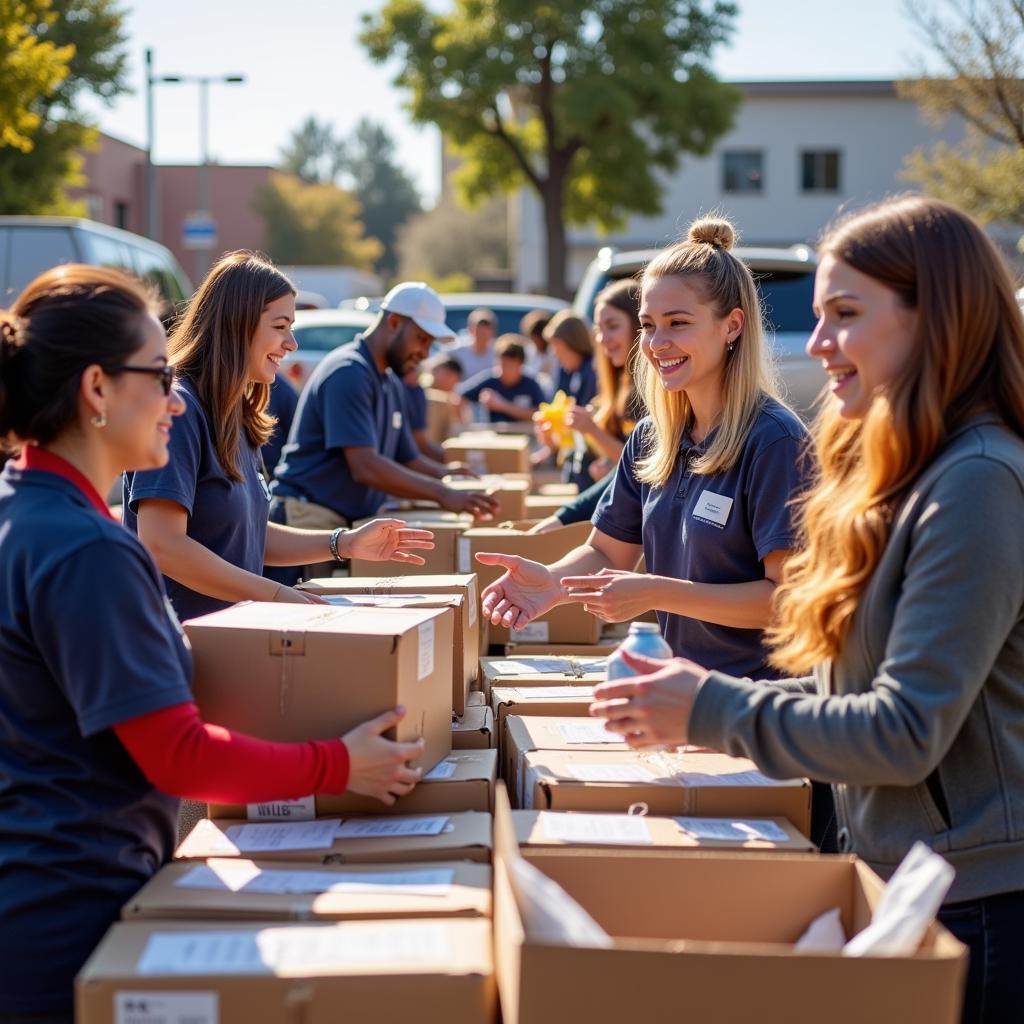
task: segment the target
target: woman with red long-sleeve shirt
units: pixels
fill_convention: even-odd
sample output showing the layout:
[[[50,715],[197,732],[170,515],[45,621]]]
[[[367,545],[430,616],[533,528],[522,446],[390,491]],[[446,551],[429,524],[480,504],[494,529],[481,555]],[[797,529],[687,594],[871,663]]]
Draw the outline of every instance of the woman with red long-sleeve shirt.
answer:
[[[102,499],[122,471],[163,466],[173,418],[182,411],[166,356],[166,339],[149,298],[137,283],[116,271],[73,265],[50,270],[28,286],[9,312],[0,312],[0,439],[24,449],[0,477],[0,1021],[71,1021],[73,976],[129,897],[170,857],[179,797],[228,802],[252,802],[350,790],[391,802],[414,786],[421,773],[407,766],[421,751],[420,743],[393,743],[380,735],[402,717],[399,708],[353,730],[342,739],[296,744],[268,743],[202,722],[191,699],[191,655],[164,591],[160,572],[137,539],[111,518]]]

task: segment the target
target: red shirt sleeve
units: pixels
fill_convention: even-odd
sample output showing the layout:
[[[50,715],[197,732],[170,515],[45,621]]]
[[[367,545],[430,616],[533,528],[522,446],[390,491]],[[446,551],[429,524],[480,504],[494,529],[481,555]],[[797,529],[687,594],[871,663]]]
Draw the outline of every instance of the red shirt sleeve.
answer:
[[[248,803],[299,798],[318,793],[339,794],[347,788],[350,767],[348,749],[340,739],[299,743],[278,743],[265,741],[202,721],[195,703],[183,703],[120,722],[112,728],[145,777],[160,790],[182,798],[221,803]]]

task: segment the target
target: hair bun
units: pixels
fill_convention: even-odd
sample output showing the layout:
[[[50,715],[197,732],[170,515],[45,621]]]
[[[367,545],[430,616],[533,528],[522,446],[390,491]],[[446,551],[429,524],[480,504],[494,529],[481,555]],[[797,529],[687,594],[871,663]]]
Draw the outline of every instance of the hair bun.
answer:
[[[735,230],[730,222],[720,217],[708,216],[700,218],[692,223],[689,229],[688,235],[690,242],[698,244],[706,244],[727,250],[731,250],[735,241]]]
[[[0,361],[5,361],[12,357],[20,346],[18,318],[8,311],[0,308]]]

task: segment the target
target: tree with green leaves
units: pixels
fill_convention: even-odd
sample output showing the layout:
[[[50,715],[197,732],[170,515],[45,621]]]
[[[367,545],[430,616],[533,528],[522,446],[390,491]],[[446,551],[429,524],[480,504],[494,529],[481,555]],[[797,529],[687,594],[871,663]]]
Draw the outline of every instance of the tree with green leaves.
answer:
[[[39,92],[28,107],[38,120],[28,135],[32,145],[28,151],[0,146],[0,212],[32,214],[81,211],[67,199],[66,188],[82,184],[80,149],[96,144],[96,130],[78,110],[77,99],[86,91],[108,102],[128,91],[125,13],[114,0],[53,0],[47,7],[53,18],[36,19],[32,10],[32,32],[39,40],[70,53],[67,73],[51,92]],[[39,2],[28,4],[13,3],[13,8],[39,9]]]
[[[955,147],[941,142],[929,149],[919,148],[906,159],[902,177],[921,186],[927,192],[972,212],[982,223],[1005,222],[1024,224],[1024,4],[1018,0],[989,0],[985,3],[947,1],[942,4],[918,2],[903,6],[933,58],[933,69],[919,61],[917,77],[898,83],[900,94],[916,101],[932,123],[941,124],[951,116],[961,117],[966,128],[964,141]]]
[[[292,175],[277,172],[256,199],[256,208],[265,220],[265,247],[276,263],[303,265],[343,265],[371,270],[383,249],[376,239],[365,237],[358,201],[352,194],[330,183],[309,184]]]
[[[565,294],[566,223],[595,223],[605,231],[621,226],[630,213],[653,215],[660,211],[662,186],[657,173],[675,170],[683,153],[706,154],[730,125],[741,98],[740,90],[717,81],[709,65],[714,48],[729,38],[737,6],[720,0],[559,0],[558,4],[524,0],[450,0],[450,10],[440,13],[424,0],[389,0],[378,14],[365,14],[361,40],[375,62],[397,61],[395,84],[409,93],[409,108],[416,123],[437,123],[461,165],[455,176],[460,195],[469,202],[526,185],[538,194],[544,210],[548,291]]]
[[[419,193],[408,175],[395,161],[395,144],[382,125],[364,118],[358,123],[352,138],[345,147],[344,176],[362,207],[362,219],[368,235],[381,241],[383,250],[378,269],[388,278],[393,277],[397,270],[396,234],[399,228],[422,209]]]
[[[297,177],[307,184],[335,183],[345,163],[345,147],[343,142],[337,138],[331,125],[325,122],[319,122],[311,115],[292,135],[288,143],[281,153],[281,170]]]

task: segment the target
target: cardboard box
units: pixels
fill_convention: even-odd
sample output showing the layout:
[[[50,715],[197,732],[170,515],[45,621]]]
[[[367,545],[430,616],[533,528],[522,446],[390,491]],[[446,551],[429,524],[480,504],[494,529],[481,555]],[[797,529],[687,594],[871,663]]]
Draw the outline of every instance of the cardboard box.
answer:
[[[496,745],[495,726],[493,711],[486,705],[468,706],[461,717],[453,719],[452,728],[452,743],[453,751],[462,750],[493,749]],[[484,696],[481,692],[480,699]]]
[[[577,685],[583,684],[592,686],[606,679],[606,657],[576,656],[563,657],[544,655],[526,655],[520,658],[504,658],[486,657],[480,659],[480,688],[487,695],[495,686],[520,688]]]
[[[489,917],[491,904],[491,869],[485,865],[457,861],[399,865],[318,866],[300,862],[265,862],[258,860],[213,858],[204,862],[174,862],[163,867],[122,909],[122,920],[302,920],[315,921],[431,917]],[[272,891],[273,886],[288,886],[290,891]]]
[[[506,658],[517,658],[529,655],[541,655],[562,658],[576,657],[593,658],[605,658],[614,652],[622,640],[606,640],[602,638],[597,644],[560,644],[512,642],[505,644],[504,651]]]
[[[589,717],[589,708],[593,700],[593,685],[578,685],[570,687],[525,687],[521,689],[509,687],[494,687],[491,692],[491,705],[495,718],[495,728],[499,758],[504,757],[506,722],[508,716]]]
[[[244,805],[209,804],[208,817],[258,821],[298,820],[337,816],[392,816],[418,814],[447,814],[452,812],[475,811],[491,812],[493,804],[493,791],[497,775],[497,752],[489,749],[466,751],[453,751],[444,759],[408,794],[397,799],[393,805],[385,805],[374,798],[353,793],[315,796],[313,803],[313,813],[297,816],[288,802]]]
[[[554,515],[562,509],[567,502],[571,501],[572,497],[560,495],[531,494],[526,497],[526,510],[527,518],[538,520],[542,520]]]
[[[420,1024],[490,1024],[496,1011],[489,921],[481,920],[401,920],[308,924],[209,922],[137,922],[114,924],[76,978],[76,1024],[121,1024],[168,1021],[177,1024],[291,1024],[345,1020],[347,1024],[377,1024],[381,1021],[415,1020]]]
[[[424,737],[427,747],[418,764],[428,770],[451,751],[450,731],[454,613],[451,609],[379,609],[246,602],[184,623],[194,660],[193,693],[204,720],[273,741],[299,741],[340,737],[351,729],[400,704],[407,713],[394,732],[398,741]]]
[[[465,860],[485,864],[490,862],[492,818],[488,812],[455,812],[447,815],[452,830],[435,835],[393,836],[354,838],[334,838],[332,845],[326,849],[261,851],[257,854],[261,862],[272,861],[302,862],[309,864],[387,864]],[[250,854],[241,854],[230,838],[229,829],[245,825],[244,821],[229,819],[202,819],[181,843],[174,854],[174,860],[205,860],[211,858],[248,858]]]
[[[400,575],[381,577],[363,577],[359,585],[365,586],[367,592],[377,594],[460,594],[465,597],[467,622],[471,625],[476,624],[480,630],[479,648],[482,652],[487,650],[489,639],[489,625],[480,614],[480,589],[476,572],[462,573]],[[335,578],[309,580],[299,585],[303,589],[317,592],[325,588],[333,588],[339,581]],[[477,677],[478,665],[473,670],[473,682]]]
[[[806,779],[774,780],[760,774],[752,761],[712,752],[678,753],[605,750],[585,751],[535,751],[526,753],[522,761],[522,787],[524,809],[625,812],[634,804],[646,804],[649,814],[670,815],[765,817],[785,817],[801,832],[809,835],[811,787]]]
[[[400,513],[393,517],[403,519],[410,528],[427,529],[433,532],[434,548],[416,550],[426,560],[423,565],[394,561],[374,561],[355,558],[348,563],[351,577],[372,578],[395,576],[449,574],[455,572],[458,539],[473,523],[457,516],[450,519],[434,518],[412,513]],[[360,520],[353,525],[360,526],[372,520]],[[383,517],[392,517],[390,513],[384,513]]]
[[[477,571],[481,591],[505,573],[501,566],[486,566],[476,562],[476,552],[487,551],[516,555],[545,564],[553,563],[586,541],[591,531],[590,523],[578,523],[544,534],[527,534],[528,525],[521,522],[509,527],[479,527],[466,531],[458,541],[458,571]],[[542,644],[593,644],[598,642],[602,623],[584,610],[580,603],[558,605],[548,613],[521,630],[513,631],[492,624],[490,628],[490,643],[526,642]]]
[[[779,853],[768,856],[712,851],[681,855],[673,850],[606,851],[526,848],[521,855],[575,898],[613,939],[610,948],[584,948],[545,942],[532,931],[510,881],[508,862],[516,855],[515,831],[504,792],[496,794],[495,862],[495,962],[504,1024],[563,1024],[567,1019],[597,1024],[678,1019],[740,1024],[756,1021],[810,1022],[827,1015],[830,1024],[863,1024],[869,1020],[953,1024],[959,1020],[967,950],[937,923],[929,929],[921,949],[912,956],[889,958],[793,953],[793,945],[815,917],[838,906],[848,936],[865,928],[881,893],[882,881],[856,857]]]
[[[365,578],[335,578],[329,577],[311,580],[299,585],[299,589],[307,590],[329,599],[332,605],[343,606],[348,604],[375,607],[454,608],[454,618],[452,707],[455,714],[462,714],[465,709],[466,696],[478,677],[480,649],[479,611],[477,607],[475,582],[471,588],[473,600],[466,594],[397,593],[379,585],[379,581]]]
[[[482,691],[474,690],[467,695],[467,709],[473,707],[480,707],[489,706],[485,695]]]
[[[457,437],[449,438],[442,442],[446,455],[446,462],[464,462],[478,475],[495,474],[529,474],[530,439],[523,435],[501,435],[488,431],[464,432]]]
[[[512,816],[517,840],[521,848],[623,851],[648,850],[652,849],[677,851],[683,854],[716,849],[738,851],[815,853],[816,849],[813,843],[796,829],[787,819],[778,817],[751,819],[724,818],[702,819],[714,824],[721,823],[740,826],[735,838],[728,839],[720,836],[701,835],[699,828],[690,833],[676,818],[645,815],[642,819],[651,841],[628,842],[617,836],[613,844],[600,838],[596,831],[590,838],[565,839],[560,837],[559,830],[550,828],[551,819],[571,818],[579,813],[529,810],[512,810]],[[612,819],[622,819],[620,814],[600,815]],[[752,830],[741,836],[744,825]],[[586,818],[594,820],[598,815],[586,814]],[[765,822],[770,823],[771,829],[765,827]]]

